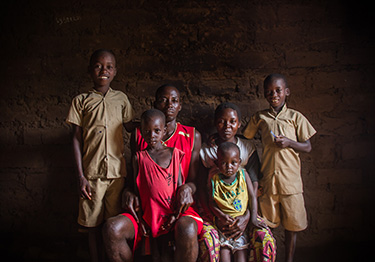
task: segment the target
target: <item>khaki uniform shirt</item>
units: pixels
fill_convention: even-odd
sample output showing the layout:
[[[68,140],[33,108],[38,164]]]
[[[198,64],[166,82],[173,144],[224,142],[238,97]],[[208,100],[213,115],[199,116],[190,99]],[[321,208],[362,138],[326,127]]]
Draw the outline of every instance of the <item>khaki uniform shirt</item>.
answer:
[[[74,98],[66,120],[69,123],[82,127],[83,135],[82,161],[84,174],[87,179],[108,178],[106,179],[118,178],[126,176],[126,171],[124,155],[123,124],[129,122],[134,116],[133,110],[127,96],[122,92],[110,88],[107,92],[105,96],[95,90],[85,93],[79,95]]]
[[[261,172],[263,173],[263,177],[259,184],[263,186],[265,194],[281,194],[286,195],[299,193],[303,193],[303,188],[301,174],[301,165],[299,155],[293,148],[281,148],[275,145],[273,136],[271,131],[277,136],[282,135],[294,141],[303,142],[311,138],[317,132],[305,117],[298,111],[289,108],[285,105],[278,115],[272,108],[258,112],[252,116],[244,131],[244,136],[250,139],[254,137],[258,130],[261,136],[263,149]]]

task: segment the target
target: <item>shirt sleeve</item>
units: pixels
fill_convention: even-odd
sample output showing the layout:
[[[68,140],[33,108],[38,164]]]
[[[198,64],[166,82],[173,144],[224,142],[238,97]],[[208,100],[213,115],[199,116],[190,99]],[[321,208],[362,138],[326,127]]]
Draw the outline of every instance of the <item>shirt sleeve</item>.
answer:
[[[258,130],[259,121],[258,120],[257,113],[250,118],[250,120],[246,126],[243,132],[243,135],[248,139],[253,139]]]
[[[201,161],[204,166],[204,167],[208,168],[212,167],[207,162],[208,155],[207,157],[207,148],[206,144],[203,144],[201,148],[199,154],[200,152],[200,157]]]
[[[134,117],[134,111],[130,102],[127,96],[127,95],[124,94],[124,106],[122,112],[123,123],[127,123],[131,121]]]
[[[304,142],[311,138],[316,132],[316,131],[314,128],[304,115],[300,113],[297,118],[296,129],[296,134],[299,142]]]
[[[72,101],[72,103],[67,116],[66,121],[67,123],[74,124],[78,126],[82,127],[83,111],[83,105],[82,96],[76,96]]]

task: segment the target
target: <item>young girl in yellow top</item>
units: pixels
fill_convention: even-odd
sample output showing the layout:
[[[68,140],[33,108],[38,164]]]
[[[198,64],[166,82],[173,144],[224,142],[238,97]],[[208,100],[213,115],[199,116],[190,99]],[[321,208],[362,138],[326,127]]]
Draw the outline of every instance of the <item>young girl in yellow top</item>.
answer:
[[[252,225],[257,227],[264,228],[266,227],[265,223],[257,220],[257,203],[251,181],[247,172],[243,169],[239,169],[241,161],[240,156],[240,151],[237,145],[230,142],[224,142],[219,146],[217,154],[217,165],[219,172],[212,175],[210,186],[210,204],[212,211],[217,218],[222,220],[219,224],[231,227],[235,222],[235,217],[242,215],[249,209],[248,200],[250,196],[251,201],[250,207],[251,221]],[[235,262],[243,261],[247,261],[249,240],[248,235],[244,231],[242,234],[228,235],[223,234],[224,228],[218,228],[221,246],[220,253],[220,261],[231,261],[232,253]],[[247,228],[251,225],[249,224]]]

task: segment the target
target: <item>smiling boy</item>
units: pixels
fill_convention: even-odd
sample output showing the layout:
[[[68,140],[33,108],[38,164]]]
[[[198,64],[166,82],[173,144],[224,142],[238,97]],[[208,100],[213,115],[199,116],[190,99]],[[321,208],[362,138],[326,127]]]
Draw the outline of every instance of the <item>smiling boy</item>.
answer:
[[[259,205],[262,216],[266,219],[269,226],[275,228],[282,224],[285,229],[285,241],[286,257],[285,261],[293,261],[297,235],[297,232],[304,230],[307,226],[307,216],[304,203],[299,152],[311,152],[311,145],[309,140],[316,132],[307,119],[300,112],[286,107],[286,99],[290,94],[286,79],[283,75],[277,74],[271,74],[264,79],[264,95],[271,108],[258,112],[252,116],[243,133],[245,137],[252,139],[259,130],[263,147],[263,152],[261,164],[261,171],[263,175],[260,185],[263,187],[264,193],[259,199]]]
[[[123,125],[129,131],[131,121],[133,117],[133,110],[128,98],[123,92],[111,89],[110,84],[117,73],[115,56],[111,50],[99,49],[94,52],[90,59],[88,70],[93,82],[93,90],[79,95],[74,98],[66,120],[73,128],[73,147],[76,172],[78,176],[80,194],[78,222],[89,234],[89,247],[92,261],[98,261],[102,247],[97,240],[101,240],[100,227],[104,220],[119,213],[121,209],[121,194],[124,184],[124,178],[126,174],[124,154]]]

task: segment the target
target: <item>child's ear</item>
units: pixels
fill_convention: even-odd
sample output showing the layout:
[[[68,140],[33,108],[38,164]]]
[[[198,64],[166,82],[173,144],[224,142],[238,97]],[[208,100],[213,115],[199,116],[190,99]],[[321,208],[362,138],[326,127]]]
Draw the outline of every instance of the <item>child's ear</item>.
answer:
[[[240,157],[239,159],[239,164],[243,163],[242,162],[242,159]]]
[[[285,91],[286,96],[289,96],[290,94],[290,89],[288,88],[286,88]]]

